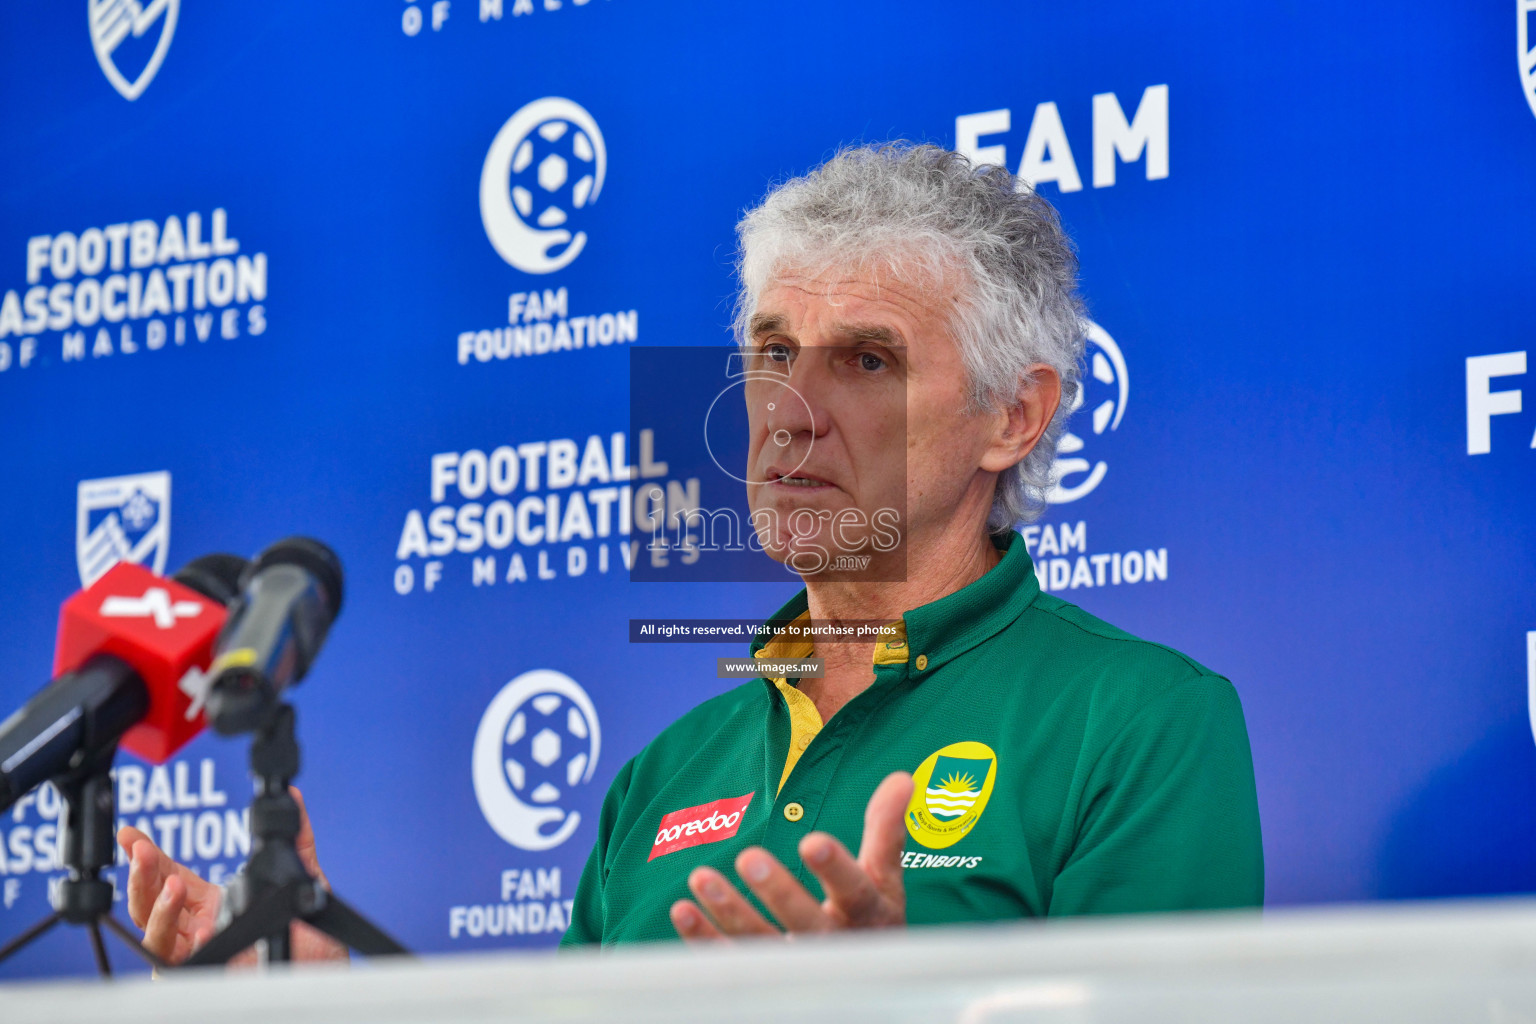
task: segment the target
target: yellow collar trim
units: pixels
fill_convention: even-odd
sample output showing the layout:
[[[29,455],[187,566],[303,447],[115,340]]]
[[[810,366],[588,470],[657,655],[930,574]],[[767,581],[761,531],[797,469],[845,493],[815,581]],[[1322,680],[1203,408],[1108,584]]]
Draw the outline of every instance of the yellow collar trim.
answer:
[[[825,725],[812,700],[785,677],[771,677],[772,682],[784,698],[790,718],[790,736],[789,749],[776,793],[783,788],[803,752]],[[754,656],[760,659],[800,659],[814,655],[814,643],[808,639],[783,637],[785,630],[765,644]],[[873,665],[903,664],[909,659],[904,620],[898,619],[891,623],[899,635],[876,644],[872,661]],[[809,612],[804,612],[789,625],[800,626],[809,622]]]
[[[887,624],[897,632],[894,637],[876,644],[873,659],[873,665],[902,664],[908,660],[909,652],[904,619],[899,619]]]

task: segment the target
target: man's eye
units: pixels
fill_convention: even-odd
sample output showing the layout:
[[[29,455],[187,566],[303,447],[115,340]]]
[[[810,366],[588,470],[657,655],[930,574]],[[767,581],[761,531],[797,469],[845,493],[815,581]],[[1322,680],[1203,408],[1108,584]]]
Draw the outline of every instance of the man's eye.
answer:
[[[886,361],[881,357],[873,353],[866,352],[860,354],[859,359],[861,368],[867,371],[874,372],[886,367]]]
[[[790,360],[791,356],[790,348],[782,343],[771,343],[764,347],[763,354],[770,362],[786,363]]]

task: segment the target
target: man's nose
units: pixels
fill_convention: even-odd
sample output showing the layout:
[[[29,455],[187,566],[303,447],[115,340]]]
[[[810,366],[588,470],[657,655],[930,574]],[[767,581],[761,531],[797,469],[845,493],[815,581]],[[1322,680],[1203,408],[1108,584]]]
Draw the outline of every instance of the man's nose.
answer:
[[[794,361],[784,382],[771,389],[766,397],[766,424],[770,438],[787,447],[796,437],[804,440],[816,438],[826,434],[830,421],[825,405],[828,380],[825,371],[817,365],[820,361],[802,356]]]

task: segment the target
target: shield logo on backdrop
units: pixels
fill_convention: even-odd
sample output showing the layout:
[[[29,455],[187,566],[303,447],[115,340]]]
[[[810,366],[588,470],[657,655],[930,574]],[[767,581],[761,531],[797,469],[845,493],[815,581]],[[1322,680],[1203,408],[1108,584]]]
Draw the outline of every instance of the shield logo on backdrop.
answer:
[[[172,40],[178,16],[180,0],[151,0],[147,4],[134,0],[87,0],[90,37],[95,54],[104,73],[116,90],[128,101],[135,100],[148,86],[161,66]],[[122,69],[138,72],[131,82]],[[158,38],[145,38],[158,28]]]
[[[171,487],[171,473],[162,471],[79,482],[77,505],[76,557],[82,586],[89,587],[121,560],[148,566],[157,574],[163,574],[168,553]]]
[[[1536,0],[1516,0],[1518,25],[1518,47],[1517,52],[1521,82],[1525,96],[1533,114],[1536,114]]]
[[[950,744],[931,754],[913,771],[914,791],[905,817],[909,834],[920,844],[931,849],[948,848],[964,838],[980,820],[993,789],[997,772],[997,756],[989,746],[974,740]]]

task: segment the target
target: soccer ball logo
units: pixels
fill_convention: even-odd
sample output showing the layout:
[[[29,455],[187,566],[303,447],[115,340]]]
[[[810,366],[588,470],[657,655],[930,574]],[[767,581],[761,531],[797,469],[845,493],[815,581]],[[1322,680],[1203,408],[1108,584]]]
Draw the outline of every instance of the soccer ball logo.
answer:
[[[583,689],[566,675],[550,670],[533,670],[510,681],[492,701],[479,724],[473,754],[473,780],[478,803],[490,826],[510,844],[531,851],[550,849],[566,841],[580,822],[580,813],[561,808],[572,792],[592,779],[600,749],[600,728],[595,709]]]
[[[531,698],[514,713],[504,740],[503,765],[514,791],[525,794],[536,804],[546,805],[559,801],[565,788],[576,786],[580,782],[591,759],[589,747],[592,727],[585,712],[573,702],[558,692],[545,692]]]
[[[596,152],[589,137],[580,127],[565,119],[552,119],[541,124],[518,147],[512,160],[510,193],[519,218],[542,229],[564,225],[590,201],[595,180],[594,165]],[[551,255],[558,258],[558,246],[551,249]]]
[[[1123,416],[1129,391],[1128,371],[1123,355],[1114,339],[1097,323],[1090,323],[1087,335],[1089,372],[1081,381],[1071,410],[1074,414],[1085,405],[1092,409],[1089,426],[1095,437],[1117,429]],[[1096,488],[1107,472],[1107,463],[1101,460],[1093,464],[1080,455],[1088,443],[1077,432],[1063,432],[1059,441],[1053,474],[1056,482],[1046,496],[1047,503],[1061,504],[1082,498]],[[1069,483],[1069,479],[1083,473],[1088,475]]]
[[[508,263],[528,273],[549,273],[569,265],[584,248],[588,234],[579,228],[583,213],[597,200],[606,176],[606,146],[597,124],[583,108],[566,98],[548,97],[528,104],[513,115],[499,131],[484,161],[480,186],[481,217],[490,242]]]
[[[1520,74],[1524,92],[1532,113],[1536,115],[1536,0],[1517,0],[1518,57]]]

